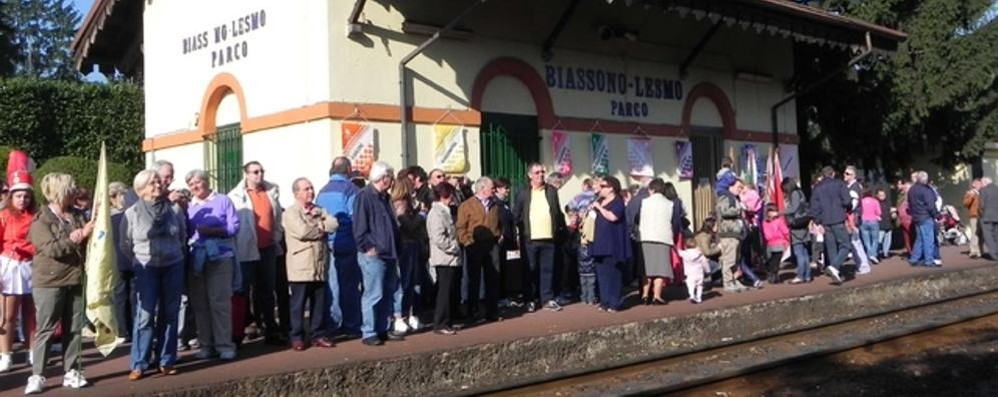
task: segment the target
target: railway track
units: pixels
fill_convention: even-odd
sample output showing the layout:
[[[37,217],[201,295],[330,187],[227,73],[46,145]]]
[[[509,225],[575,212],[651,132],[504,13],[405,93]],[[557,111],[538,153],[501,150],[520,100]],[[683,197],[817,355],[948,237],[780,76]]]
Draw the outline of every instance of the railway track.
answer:
[[[998,330],[998,291],[965,296],[810,329],[729,345],[723,347],[592,372],[497,389],[473,391],[477,395],[502,396],[540,396],[623,395],[628,396],[661,395],[674,393],[692,395],[730,395],[724,392],[710,393],[708,385],[729,382],[763,371],[792,367],[827,356],[860,348],[869,348],[880,343],[990,316]],[[998,340],[997,330],[994,339]]]

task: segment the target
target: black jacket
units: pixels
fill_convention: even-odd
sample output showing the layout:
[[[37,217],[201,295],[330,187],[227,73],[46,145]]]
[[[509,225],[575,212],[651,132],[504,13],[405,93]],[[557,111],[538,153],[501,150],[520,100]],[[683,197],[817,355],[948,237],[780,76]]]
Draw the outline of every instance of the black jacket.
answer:
[[[847,186],[841,179],[830,179],[826,178],[813,188],[810,206],[811,211],[816,223],[824,226],[828,226],[845,223],[846,219],[846,210],[852,208],[852,200]]]
[[[520,238],[524,241],[531,241],[531,236],[529,214],[532,192],[532,188],[528,185],[519,191],[516,198],[513,211],[514,221],[519,228],[520,232]],[[554,239],[557,240],[564,236],[566,228],[564,216],[561,209],[560,202],[556,189],[549,185],[545,185],[545,193],[550,213],[550,217],[552,221],[552,230]]]

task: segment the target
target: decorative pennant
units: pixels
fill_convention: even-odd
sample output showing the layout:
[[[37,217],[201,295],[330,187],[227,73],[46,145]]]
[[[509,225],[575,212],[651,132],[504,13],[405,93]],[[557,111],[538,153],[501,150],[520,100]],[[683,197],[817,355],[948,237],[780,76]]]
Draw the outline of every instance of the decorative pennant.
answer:
[[[692,147],[692,142],[680,140],[675,143],[676,148],[677,168],[676,172],[680,180],[691,180],[694,176],[694,165]]]
[[[342,143],[344,156],[350,159],[353,166],[353,170],[364,176],[368,176],[372,165],[376,160],[374,144],[374,137],[376,129],[368,123],[350,122],[342,122]]]
[[[646,138],[629,138],[627,142],[628,158],[630,170],[630,175],[635,176],[641,176],[654,177],[654,171],[651,147],[651,140]]]
[[[592,174],[609,174],[609,147],[607,138],[604,134],[594,133],[591,135],[592,159]]]
[[[552,146],[554,162],[554,170],[565,176],[571,175],[573,166],[573,159],[571,151],[569,135],[563,132],[556,130],[552,132]]]
[[[782,170],[784,176],[798,178],[800,168],[799,164],[798,147],[790,145],[780,145],[779,158],[780,156]]]
[[[452,174],[466,173],[468,164],[467,157],[467,147],[465,139],[465,127],[462,125],[455,125],[439,124],[434,126],[434,153],[435,167],[440,169],[447,173]]]

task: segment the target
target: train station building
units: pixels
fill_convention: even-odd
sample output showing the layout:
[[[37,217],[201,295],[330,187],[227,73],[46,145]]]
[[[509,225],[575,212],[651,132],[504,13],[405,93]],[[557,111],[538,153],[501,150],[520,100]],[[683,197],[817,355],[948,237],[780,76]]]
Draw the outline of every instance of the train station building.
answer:
[[[503,176],[525,182],[525,165],[536,160],[569,175],[562,200],[578,192],[582,179],[599,171],[632,183],[631,175],[659,176],[676,184],[681,196],[701,219],[710,199],[709,185],[725,155],[744,163],[753,151],[761,169],[774,142],[778,143],[784,175],[797,175],[798,122],[792,94],[794,45],[807,44],[854,54],[892,52],[905,34],[789,0],[688,1],[624,0],[423,0],[419,1],[365,0],[312,1],[214,0],[128,1],[96,0],[73,47],[81,70],[117,71],[144,83],[146,101],[144,150],[149,162],[168,158],[181,172],[198,167],[211,171],[220,190],[230,187],[241,178],[240,164],[253,159],[264,164],[270,180],[286,186],[299,175],[323,182],[333,157],[346,153],[361,166],[376,159],[398,166],[419,165],[455,174]]]

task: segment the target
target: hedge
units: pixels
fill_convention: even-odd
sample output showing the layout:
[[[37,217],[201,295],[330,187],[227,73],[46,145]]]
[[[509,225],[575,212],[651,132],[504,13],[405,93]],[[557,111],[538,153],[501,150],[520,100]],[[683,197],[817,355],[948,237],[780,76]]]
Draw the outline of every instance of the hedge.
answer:
[[[41,194],[40,184],[44,175],[55,172],[65,173],[73,176],[78,187],[83,187],[93,193],[97,175],[98,161],[72,156],[62,156],[49,159],[33,173],[35,191],[35,195],[40,202],[46,202]],[[131,171],[125,165],[108,162],[108,182],[120,181],[130,187],[135,173]]]
[[[144,100],[142,87],[128,83],[110,83],[106,84],[19,78],[0,80],[0,140],[5,146],[24,150],[40,165],[52,158],[62,156],[74,156],[94,160],[98,160],[101,141],[106,142],[109,160],[119,163],[132,173],[144,168],[144,155],[141,149],[141,143],[144,137]],[[1,167],[6,168],[6,156]]]

